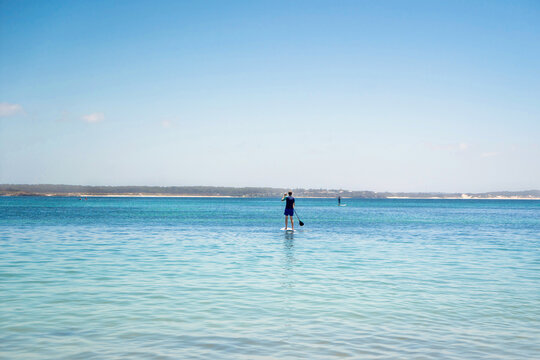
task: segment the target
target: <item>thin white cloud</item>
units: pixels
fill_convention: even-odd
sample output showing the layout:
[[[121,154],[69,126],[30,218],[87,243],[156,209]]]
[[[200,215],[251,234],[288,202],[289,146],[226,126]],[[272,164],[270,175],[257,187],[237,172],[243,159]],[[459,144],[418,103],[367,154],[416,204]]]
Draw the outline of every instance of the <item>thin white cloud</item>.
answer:
[[[500,153],[497,152],[484,152],[480,154],[480,157],[484,158],[496,156]]]
[[[172,124],[171,121],[167,120],[165,120],[161,122],[162,127],[166,128],[170,128]]]
[[[7,117],[15,115],[23,112],[23,107],[19,104],[13,104],[5,102],[1,103],[0,104],[0,117]]]
[[[86,115],[85,114],[82,118],[83,120],[89,123],[95,123],[103,121],[105,119],[105,115],[103,113],[95,112],[97,113],[93,113]]]
[[[465,143],[440,144],[439,144],[429,142],[424,144],[426,147],[432,150],[441,151],[460,152],[465,151],[469,148],[469,145]]]

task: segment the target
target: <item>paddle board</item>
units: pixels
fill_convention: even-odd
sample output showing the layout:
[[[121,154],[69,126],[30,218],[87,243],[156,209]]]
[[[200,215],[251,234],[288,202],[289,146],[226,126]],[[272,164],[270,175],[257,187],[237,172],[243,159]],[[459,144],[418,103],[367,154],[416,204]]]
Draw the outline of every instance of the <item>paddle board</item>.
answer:
[[[279,230],[289,231],[287,232],[292,232],[295,231],[291,228],[286,228],[284,227]]]
[[[343,207],[347,206],[347,204],[342,204],[340,205],[337,206]]]

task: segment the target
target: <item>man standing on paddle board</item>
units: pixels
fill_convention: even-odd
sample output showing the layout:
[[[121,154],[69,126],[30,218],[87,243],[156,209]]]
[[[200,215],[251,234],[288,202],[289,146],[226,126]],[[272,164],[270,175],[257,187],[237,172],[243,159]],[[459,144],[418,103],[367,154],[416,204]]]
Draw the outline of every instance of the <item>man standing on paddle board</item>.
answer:
[[[288,224],[288,220],[287,216],[291,217],[290,218],[291,224],[291,229],[294,230],[294,224],[293,217],[294,213],[295,199],[292,195],[292,191],[288,191],[288,197],[286,192],[281,199],[281,201],[286,201],[286,205],[284,213],[285,217],[285,230],[287,230]]]

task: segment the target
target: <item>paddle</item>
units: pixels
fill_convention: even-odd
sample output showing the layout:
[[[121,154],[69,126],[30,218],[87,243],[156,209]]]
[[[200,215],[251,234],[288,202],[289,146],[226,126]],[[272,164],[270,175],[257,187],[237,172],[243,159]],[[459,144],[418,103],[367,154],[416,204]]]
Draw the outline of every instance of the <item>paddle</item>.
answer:
[[[297,213],[295,209],[294,211],[299,222],[300,227],[301,226],[304,226],[304,222],[302,222],[299,218]]]

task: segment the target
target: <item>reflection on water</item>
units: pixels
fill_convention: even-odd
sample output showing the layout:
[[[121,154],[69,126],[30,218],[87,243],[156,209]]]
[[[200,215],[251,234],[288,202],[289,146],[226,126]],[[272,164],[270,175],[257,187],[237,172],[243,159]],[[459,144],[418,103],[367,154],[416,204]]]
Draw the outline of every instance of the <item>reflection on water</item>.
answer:
[[[295,260],[294,255],[294,233],[287,233],[287,231],[284,235],[283,247],[284,251],[285,259],[285,267],[287,270],[291,270],[293,265],[294,265]]]
[[[283,278],[282,285],[287,288],[292,288],[294,285],[294,266],[296,261],[295,257],[294,240],[294,233],[285,232],[283,242]]]
[[[294,233],[285,232],[284,234],[282,250],[283,250],[282,263],[282,277],[281,281],[282,295],[280,296],[280,300],[283,311],[282,329],[281,331],[285,341],[289,342],[294,338],[295,332],[294,324],[293,320],[295,311],[295,307],[296,301],[294,291],[296,279],[295,269],[296,257],[295,259],[294,237]]]

